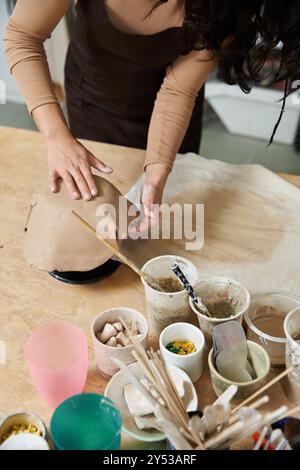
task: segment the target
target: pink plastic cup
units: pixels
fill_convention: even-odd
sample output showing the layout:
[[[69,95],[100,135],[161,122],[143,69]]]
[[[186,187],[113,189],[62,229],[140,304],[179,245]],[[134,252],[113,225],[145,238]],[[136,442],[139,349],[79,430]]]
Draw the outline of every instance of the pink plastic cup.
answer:
[[[86,381],[88,366],[88,348],[86,335],[77,327],[71,324],[65,323],[54,323],[40,327],[31,334],[25,343],[24,350],[25,357],[33,383],[41,395],[51,407],[55,408],[63,401],[71,396],[82,392]]]

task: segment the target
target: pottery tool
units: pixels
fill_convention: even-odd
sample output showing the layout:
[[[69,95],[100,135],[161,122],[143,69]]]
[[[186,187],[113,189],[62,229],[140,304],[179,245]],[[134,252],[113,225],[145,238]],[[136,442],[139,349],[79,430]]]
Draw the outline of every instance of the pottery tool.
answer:
[[[218,371],[222,376],[231,381],[241,383],[250,381],[254,378],[257,378],[255,372],[248,360],[248,348],[246,336],[241,324],[237,321],[229,321],[229,322],[217,325],[213,329],[215,365]]]
[[[30,218],[32,211],[36,204],[37,203],[30,205],[26,220],[24,228],[24,232],[27,232],[28,228],[28,226]]]
[[[142,277],[149,286],[161,292],[164,292],[164,289],[147,273],[138,268],[133,261],[123,254],[116,248],[107,241],[107,240],[100,237],[97,232],[92,225],[91,225],[76,212],[73,210],[70,212],[84,225],[91,231],[92,231],[97,238],[125,264],[127,265],[141,277]]]
[[[225,443],[228,444],[230,440],[237,438],[241,434],[242,430],[254,426],[255,428],[259,427],[262,420],[262,416],[258,413],[251,413],[251,415],[245,419],[241,420],[241,419],[230,426],[225,427],[221,432],[210,438],[205,441],[205,447],[208,449],[216,449],[224,445]]]
[[[159,426],[157,418],[153,415],[148,415],[150,416],[133,416],[133,419],[138,429],[142,430],[155,429],[159,431],[159,432],[163,432],[163,431],[161,426]]]
[[[269,396],[266,395],[264,396],[252,403],[251,404],[251,408],[256,409],[257,409],[266,404],[270,401],[270,400]],[[228,422],[230,424],[232,424],[240,419],[238,413],[237,413],[232,416],[231,417]]]
[[[240,439],[271,425],[275,421],[282,419],[286,416],[298,412],[300,407],[289,409],[286,405],[264,415],[256,410],[270,399],[264,396],[253,402],[253,406],[243,407],[235,415],[230,418],[229,403],[236,391],[236,386],[232,388],[220,398],[218,402],[204,408],[202,417],[198,416],[189,417],[184,407],[171,376],[160,356],[159,352],[154,352],[151,348],[147,353],[130,333],[127,326],[122,322],[133,345],[133,355],[146,378],[157,392],[155,395],[149,392],[149,383],[145,386],[137,377],[132,378],[131,382],[137,385],[151,401],[154,406],[154,414],[157,419],[157,424],[170,440],[176,449],[195,449],[199,450],[212,449],[221,449],[230,445]],[[120,363],[122,368],[129,366]],[[163,399],[164,405],[157,398]]]
[[[300,406],[290,409],[286,406],[282,406],[277,409],[263,416],[258,413],[243,418],[217,435],[205,442],[205,446],[211,449],[216,449],[225,443],[229,445],[235,441],[248,437],[249,435],[265,426],[270,426],[274,422],[287,416],[291,413],[291,414],[299,412]],[[251,407],[247,409],[251,412]]]
[[[275,384],[279,381],[284,377],[290,373],[293,368],[292,366],[291,366],[262,387],[249,397],[242,402],[231,411],[231,414],[236,413],[239,409],[243,407],[263,392]]]
[[[164,411],[165,409],[170,416],[170,420],[175,423],[177,428],[182,430],[183,434],[188,435],[191,442],[194,445],[201,446],[204,450],[204,447],[199,436],[190,431],[188,425],[189,421],[189,417],[183,405],[182,400],[179,395],[170,373],[162,359],[159,352],[154,352],[151,348],[147,353],[131,334],[125,323],[122,323],[127,330],[127,333],[134,347],[133,356],[139,364],[146,377],[152,384],[165,403]],[[156,405],[161,406],[158,400]],[[163,424],[159,424],[163,427]]]
[[[193,450],[193,448],[186,438],[183,435],[178,428],[175,423],[165,417],[164,410],[161,408],[156,411],[157,420],[158,424],[164,431],[172,445],[178,450]]]
[[[228,387],[222,395],[218,397],[218,399],[212,404],[216,405],[221,404],[224,406],[225,406],[230,403],[231,399],[234,397],[237,392],[238,388],[236,385],[232,385]]]
[[[252,378],[248,371],[247,371],[245,366],[239,360],[239,356],[232,351],[223,351],[219,353],[216,359],[216,367],[218,371],[222,376],[231,381],[239,383],[246,383],[251,382]]]
[[[171,268],[174,273],[181,282],[184,287],[193,301],[197,309],[200,313],[209,317],[213,317],[213,316],[209,311],[202,301],[200,297],[197,295],[189,281],[188,281],[186,277],[177,263],[172,263]]]
[[[264,416],[260,425],[256,427],[244,427],[241,431],[240,436],[239,434],[238,439],[242,439],[249,436],[251,434],[258,429],[265,425],[269,426],[276,421],[299,412],[300,410],[300,406],[295,407],[290,409],[289,410],[287,406],[283,406],[270,413],[268,413]],[[270,442],[268,441],[269,442],[265,445],[266,449],[265,450],[269,447]]]

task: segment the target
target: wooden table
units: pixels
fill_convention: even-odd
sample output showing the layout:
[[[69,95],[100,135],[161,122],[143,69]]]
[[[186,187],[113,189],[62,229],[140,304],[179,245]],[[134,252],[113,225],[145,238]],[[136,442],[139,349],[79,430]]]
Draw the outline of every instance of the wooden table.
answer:
[[[0,128],[0,211],[1,215],[0,236],[0,340],[6,343],[6,365],[0,365],[0,417],[4,418],[8,414],[21,410],[31,410],[43,418],[48,425],[52,411],[45,403],[33,386],[27,371],[22,350],[25,340],[32,331],[40,325],[57,320],[64,320],[76,324],[85,331],[89,339],[89,354],[90,364],[88,378],[85,390],[103,393],[106,383],[96,372],[91,342],[90,327],[93,318],[101,311],[111,307],[126,306],[145,312],[143,287],[138,277],[125,266],[121,266],[112,276],[98,284],[83,286],[72,286],[57,282],[46,273],[37,271],[26,264],[22,254],[24,235],[24,226],[29,205],[42,184],[47,182],[47,167],[44,144],[39,133],[7,128]],[[88,148],[114,168],[114,173],[108,178],[125,194],[142,172],[145,151],[92,142],[85,142]],[[201,408],[215,400],[207,368],[196,387]],[[165,443],[145,444],[123,435],[121,444],[124,449],[139,449],[164,448]],[[270,390],[270,408],[274,409],[281,404],[288,403],[281,390],[280,384]],[[281,175],[287,180],[300,187],[300,177],[285,175]],[[237,447],[243,447],[244,442]]]

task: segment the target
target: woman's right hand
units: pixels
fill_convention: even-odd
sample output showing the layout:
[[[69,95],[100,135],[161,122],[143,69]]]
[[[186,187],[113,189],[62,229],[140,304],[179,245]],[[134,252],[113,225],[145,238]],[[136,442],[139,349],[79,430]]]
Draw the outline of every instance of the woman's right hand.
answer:
[[[50,188],[52,192],[58,192],[58,180],[62,179],[72,199],[78,199],[82,196],[85,200],[89,200],[93,197],[97,195],[97,189],[91,169],[92,167],[103,173],[111,173],[113,170],[100,160],[72,136],[68,129],[61,133],[46,139],[50,182]]]

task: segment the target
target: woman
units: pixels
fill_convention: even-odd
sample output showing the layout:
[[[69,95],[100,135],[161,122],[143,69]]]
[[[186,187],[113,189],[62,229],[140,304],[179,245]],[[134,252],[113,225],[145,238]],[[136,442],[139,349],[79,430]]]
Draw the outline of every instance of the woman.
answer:
[[[246,93],[250,90],[249,83],[258,78],[259,71],[276,44],[283,42],[281,70],[293,79],[299,63],[299,2],[275,0],[243,2],[230,0],[77,0],[66,66],[66,93],[70,124],[68,128],[53,91],[43,43],[71,5],[72,0],[18,0],[15,10],[9,21],[5,40],[7,56],[11,71],[19,85],[32,115],[46,142],[52,192],[58,191],[57,180],[62,177],[71,197],[90,199],[97,193],[90,167],[109,174],[113,170],[78,142],[75,138],[85,138],[146,149],[145,178],[142,199],[146,216],[152,218],[151,205],[161,202],[164,187],[177,152],[198,151],[200,140],[200,126],[204,84],[217,62],[222,76],[228,84],[238,83]]]

